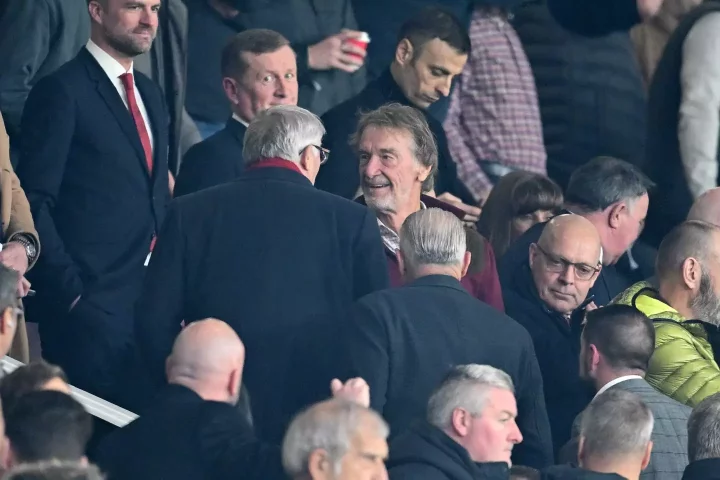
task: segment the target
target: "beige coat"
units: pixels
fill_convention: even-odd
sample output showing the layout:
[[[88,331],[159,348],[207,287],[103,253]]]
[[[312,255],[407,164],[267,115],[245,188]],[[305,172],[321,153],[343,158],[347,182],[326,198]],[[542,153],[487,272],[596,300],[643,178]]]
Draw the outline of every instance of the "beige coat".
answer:
[[[29,203],[11,164],[9,149],[9,140],[1,114],[0,116],[0,220],[2,225],[3,241],[11,239],[13,235],[22,233],[34,236],[37,242],[38,236],[31,214]],[[18,320],[17,331],[9,355],[18,360],[25,362],[29,361],[29,350],[26,326],[24,318]]]
[[[704,0],[664,0],[662,7],[656,16],[635,27],[631,31],[631,35],[636,51],[641,70],[646,86],[650,84],[655,70],[670,36],[677,26],[681,18],[688,12],[701,3]]]

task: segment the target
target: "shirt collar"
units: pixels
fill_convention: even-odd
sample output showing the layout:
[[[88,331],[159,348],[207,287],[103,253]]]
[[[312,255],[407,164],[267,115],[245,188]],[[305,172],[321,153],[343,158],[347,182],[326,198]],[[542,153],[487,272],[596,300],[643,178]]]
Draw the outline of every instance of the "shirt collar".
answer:
[[[86,45],[86,49],[88,50],[111,80],[115,81],[117,79],[122,75],[126,73],[133,73],[133,68],[132,63],[128,71],[115,59],[90,39]]]
[[[240,118],[237,114],[233,113],[232,116],[233,119],[238,122],[245,126],[247,128],[249,125],[249,123]]]
[[[377,217],[378,226],[380,230],[382,240],[386,248],[394,254],[396,254],[399,249],[399,234],[385,224]],[[427,208],[424,202],[420,201],[420,210]]]
[[[635,379],[643,379],[643,377],[636,375],[625,375],[627,376],[622,376],[615,379],[607,383],[599,390],[595,396],[596,397],[600,395],[606,391],[610,388],[624,381]]]

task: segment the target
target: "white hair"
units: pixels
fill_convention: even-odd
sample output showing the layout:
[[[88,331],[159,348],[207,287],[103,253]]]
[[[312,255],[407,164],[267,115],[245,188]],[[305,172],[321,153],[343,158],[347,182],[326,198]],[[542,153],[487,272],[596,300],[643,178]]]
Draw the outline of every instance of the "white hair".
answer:
[[[430,208],[421,210],[410,215],[403,224],[400,231],[400,249],[409,269],[424,265],[440,265],[445,266],[462,264],[466,248],[466,234],[462,223],[455,215],[437,208]]]
[[[441,429],[446,429],[452,426],[452,416],[454,411],[460,407],[474,415],[481,415],[486,406],[490,390],[494,388],[514,392],[514,385],[509,375],[503,371],[488,365],[467,364],[454,367],[448,375],[430,397],[428,404],[427,415],[428,422]]]
[[[336,472],[339,473],[341,461],[361,425],[368,422],[376,428],[379,435],[386,439],[389,434],[389,428],[386,422],[375,412],[356,403],[337,399],[333,399],[313,405],[296,416],[289,426],[284,438],[282,448],[282,462],[287,475],[293,478],[298,478],[307,474],[310,455],[317,450],[325,450]]]
[[[644,454],[651,439],[654,423],[653,413],[637,394],[618,389],[611,389],[596,397],[584,411],[581,418],[580,435],[584,440],[584,453],[589,457],[604,459],[612,459],[629,455]]]
[[[318,116],[300,107],[287,105],[282,106],[274,106],[258,113],[249,125],[244,137],[243,156],[245,164],[251,164],[265,158],[279,158],[298,163],[301,152],[310,145],[320,145],[325,129]]]

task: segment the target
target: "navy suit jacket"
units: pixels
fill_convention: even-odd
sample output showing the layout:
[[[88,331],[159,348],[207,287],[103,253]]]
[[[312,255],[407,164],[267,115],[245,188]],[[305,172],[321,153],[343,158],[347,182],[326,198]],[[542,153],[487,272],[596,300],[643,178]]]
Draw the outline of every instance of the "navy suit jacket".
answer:
[[[279,167],[262,167],[247,170],[235,181],[176,199],[172,203],[150,264],[136,318],[136,340],[156,381],[164,379],[164,364],[183,320],[188,322],[212,316],[225,321],[236,330],[246,346],[247,360],[243,379],[251,397],[254,421],[261,439],[279,443],[290,418],[304,403],[327,398],[332,377],[318,379],[318,390],[314,390],[309,377],[321,375],[315,364],[331,367],[331,348],[316,340],[331,331],[332,319],[343,318],[342,313],[355,300],[373,291],[389,287],[387,266],[376,218],[370,210],[359,204],[318,190],[299,172]],[[288,385],[297,378],[303,388],[294,389]]]
[[[190,148],[184,157],[176,182],[174,193],[175,197],[181,196],[224,183],[230,182],[239,176],[244,169],[243,153],[244,136],[247,129],[243,124],[231,118],[224,129]]]
[[[17,172],[29,201],[34,221],[43,244],[42,253],[30,277],[37,291],[37,300],[57,311],[65,313],[77,295],[93,296],[95,303],[110,312],[131,308],[142,284],[145,259],[149,251],[153,235],[162,223],[169,200],[167,165],[168,137],[168,118],[159,88],[140,72],[135,72],[135,82],[147,110],[154,140],[154,157],[153,174],[149,174],[143,148],[132,116],[109,78],[87,49],[83,48],[77,56],[58,70],[42,79],[31,91],[22,118],[21,157]]]

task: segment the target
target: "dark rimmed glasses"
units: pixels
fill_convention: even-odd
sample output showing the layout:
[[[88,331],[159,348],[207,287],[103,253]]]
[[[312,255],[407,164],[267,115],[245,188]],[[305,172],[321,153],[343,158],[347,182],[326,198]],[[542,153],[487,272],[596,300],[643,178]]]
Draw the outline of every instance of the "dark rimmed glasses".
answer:
[[[573,268],[575,277],[580,280],[588,280],[601,270],[599,261],[596,267],[583,263],[575,263],[549,252],[544,249],[538,244],[534,244],[537,249],[542,253],[545,258],[545,264],[547,271],[555,273],[562,273],[572,266]]]

